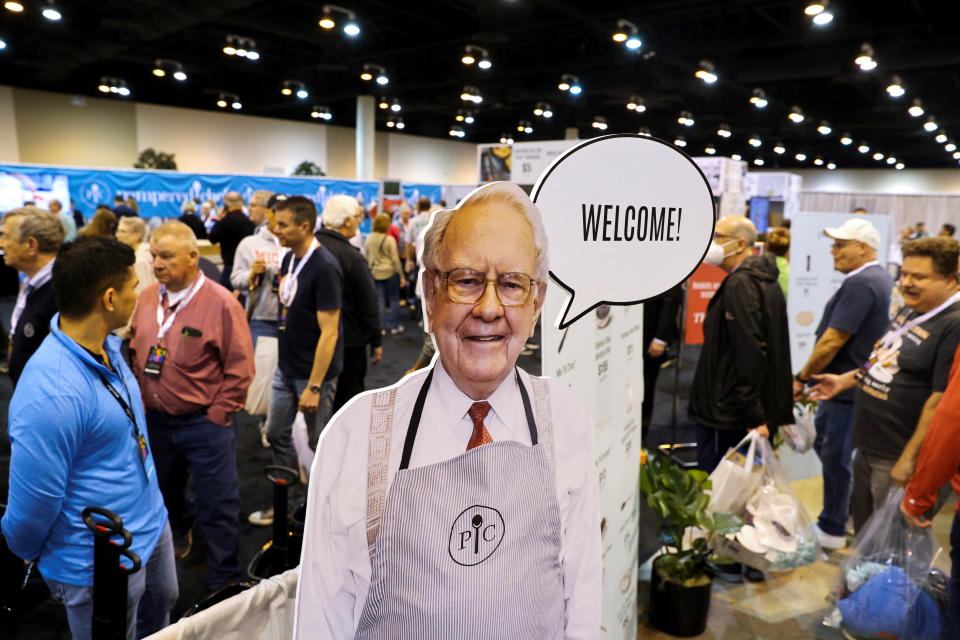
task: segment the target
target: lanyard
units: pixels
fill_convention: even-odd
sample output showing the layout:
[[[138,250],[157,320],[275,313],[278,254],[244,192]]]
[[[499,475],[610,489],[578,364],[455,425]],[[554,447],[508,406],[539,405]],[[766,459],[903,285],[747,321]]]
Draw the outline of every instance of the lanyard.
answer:
[[[280,288],[280,301],[285,306],[290,306],[296,293],[297,287],[297,279],[304,266],[311,257],[314,252],[319,245],[314,237],[308,250],[302,258],[296,268],[282,280]],[[291,268],[293,261],[297,258],[291,255]]]
[[[960,293],[956,293],[943,303],[937,307],[921,315],[898,327],[887,332],[883,338],[881,344],[881,348],[888,351],[893,345],[897,338],[907,333],[913,328],[934,317],[956,302],[960,301]]]
[[[109,383],[104,375],[98,370],[98,375],[103,385],[113,397],[120,406],[133,425],[133,436],[137,446],[142,469],[145,477],[149,482],[146,469],[146,460],[147,452],[146,441],[141,433],[135,416],[130,406],[113,386]],[[129,394],[124,384],[125,389],[129,398]]]
[[[162,320],[164,315],[162,303],[163,296],[166,292],[166,286],[162,287],[158,290],[159,296],[159,301],[156,314],[158,329],[157,340],[160,341],[170,329],[178,313],[186,307],[205,282],[205,275],[201,272],[198,278],[185,298],[178,303],[175,310],[171,312],[166,321]]]

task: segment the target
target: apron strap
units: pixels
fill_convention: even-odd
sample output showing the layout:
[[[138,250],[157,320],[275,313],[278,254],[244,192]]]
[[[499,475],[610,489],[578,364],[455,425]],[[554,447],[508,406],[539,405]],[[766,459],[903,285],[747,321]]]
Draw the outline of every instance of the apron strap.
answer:
[[[535,418],[540,438],[540,444],[543,446],[551,468],[555,468],[554,437],[554,428],[552,418],[551,402],[548,379],[530,376],[531,385],[533,389]]]
[[[366,523],[368,547],[371,555],[385,508],[388,468],[396,395],[396,388],[375,393],[371,407],[368,452],[368,469],[366,511]]]

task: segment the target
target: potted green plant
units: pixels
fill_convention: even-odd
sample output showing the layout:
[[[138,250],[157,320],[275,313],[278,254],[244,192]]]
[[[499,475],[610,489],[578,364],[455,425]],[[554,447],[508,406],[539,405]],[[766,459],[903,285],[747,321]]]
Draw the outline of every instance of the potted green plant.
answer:
[[[651,576],[650,605],[650,622],[660,630],[677,637],[697,636],[705,630],[708,616],[712,579],[706,568],[706,561],[713,554],[708,539],[714,535],[732,534],[738,532],[744,522],[738,515],[728,512],[707,513],[711,483],[708,474],[699,470],[685,470],[664,455],[649,453],[641,466],[640,479],[641,490],[651,508],[661,519],[659,538],[663,552],[654,561]],[[698,527],[706,534],[685,545],[684,534],[689,527]]]

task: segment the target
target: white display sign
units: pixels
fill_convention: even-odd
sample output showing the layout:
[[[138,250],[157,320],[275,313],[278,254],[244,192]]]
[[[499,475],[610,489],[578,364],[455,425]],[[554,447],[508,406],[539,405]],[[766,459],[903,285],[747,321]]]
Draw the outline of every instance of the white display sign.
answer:
[[[834,241],[822,233],[826,227],[836,228],[852,217],[868,219],[880,233],[881,241],[877,253],[879,262],[886,267],[890,243],[890,217],[886,215],[866,215],[858,216],[842,213],[799,213],[791,219],[790,274],[787,301],[791,347],[791,361],[794,372],[798,372],[809,357],[816,340],[815,334],[827,302],[842,282],[844,275],[834,269],[831,247]]]
[[[546,221],[551,257],[551,277],[571,294],[556,322],[561,330],[601,304],[620,305],[635,304],[665,292],[688,277],[703,259],[712,237],[715,220],[713,198],[705,176],[689,156],[663,141],[638,135],[618,134],[584,141],[557,158],[538,180],[531,194]]]
[[[556,158],[581,141],[575,140],[560,140],[556,141],[526,142],[518,142],[513,144],[513,154],[510,180],[518,184],[525,185],[532,185]]]
[[[741,194],[744,190],[744,177],[746,173],[746,162],[738,161],[724,157],[707,156],[705,157],[694,157],[693,160],[703,172],[714,195],[719,197],[726,193],[734,193]]]

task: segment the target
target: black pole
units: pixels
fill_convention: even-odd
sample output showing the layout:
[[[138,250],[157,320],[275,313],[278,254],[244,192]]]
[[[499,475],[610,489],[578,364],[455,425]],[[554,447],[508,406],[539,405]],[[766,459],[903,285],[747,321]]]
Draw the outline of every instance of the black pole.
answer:
[[[123,520],[111,511],[98,507],[87,507],[82,513],[83,520],[94,535],[94,567],[93,610],[91,630],[93,640],[122,640],[126,639],[128,576],[141,568],[141,559],[129,549],[133,537],[123,526]],[[132,566],[128,569],[122,566],[121,555],[130,560]],[[122,543],[115,540],[118,536]]]

